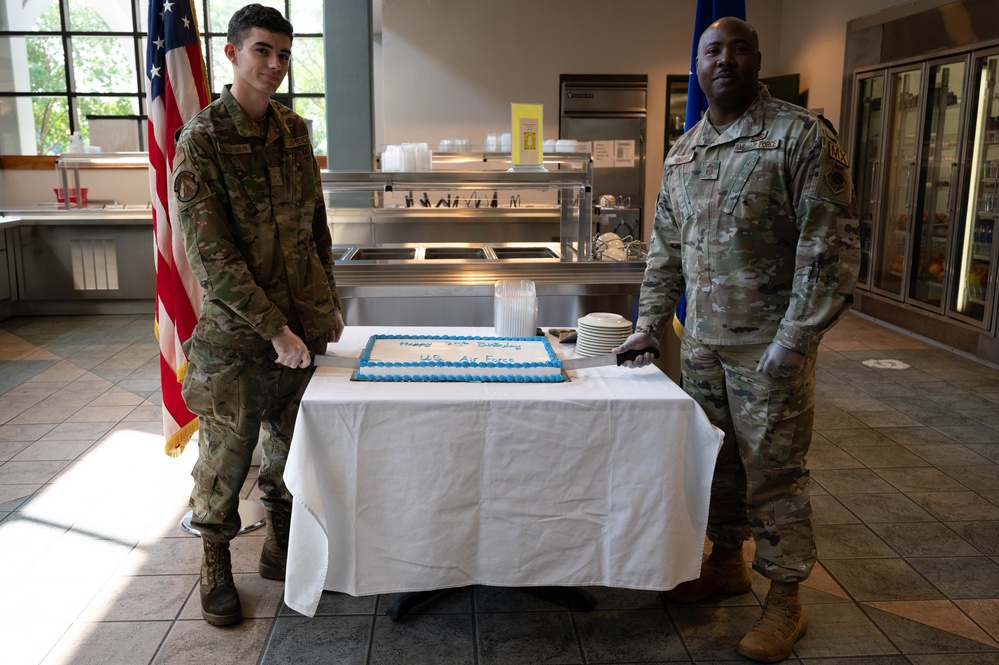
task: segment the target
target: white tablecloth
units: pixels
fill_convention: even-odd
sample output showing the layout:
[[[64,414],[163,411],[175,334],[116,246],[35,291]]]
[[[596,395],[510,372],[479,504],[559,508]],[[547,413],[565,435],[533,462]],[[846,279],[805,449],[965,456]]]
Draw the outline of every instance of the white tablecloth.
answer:
[[[479,584],[497,586],[600,586],[664,590],[698,575],[707,515],[710,479],[722,436],[692,399],[654,366],[637,370],[606,366],[570,373],[570,382],[554,384],[399,383],[350,381],[350,370],[319,368],[303,399],[284,479],[295,498],[284,600],[291,609],[312,617],[324,589],[358,595],[424,590]],[[372,333],[411,333],[415,330],[349,326],[341,342],[329,347],[337,355],[358,355]],[[418,328],[415,333],[489,336],[492,328]],[[554,345],[559,356],[572,358],[573,348]]]

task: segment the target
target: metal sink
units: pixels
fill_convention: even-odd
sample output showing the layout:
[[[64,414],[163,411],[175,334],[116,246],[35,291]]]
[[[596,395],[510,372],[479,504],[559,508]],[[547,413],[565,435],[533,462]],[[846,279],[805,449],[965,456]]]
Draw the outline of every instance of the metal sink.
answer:
[[[363,245],[359,246],[334,246],[334,253],[342,258],[338,260],[345,263],[356,262],[401,262],[412,263],[442,261],[491,261],[518,260],[558,261],[561,257],[556,243],[540,243],[448,243]]]
[[[350,260],[412,260],[416,258],[416,247],[362,247],[357,249],[347,258]]]
[[[558,258],[558,256],[552,249],[542,246],[509,247],[499,246],[491,248],[497,259],[545,259]]]
[[[487,258],[485,250],[480,247],[437,247],[431,246],[424,249],[424,259],[429,260],[468,259],[483,259]]]

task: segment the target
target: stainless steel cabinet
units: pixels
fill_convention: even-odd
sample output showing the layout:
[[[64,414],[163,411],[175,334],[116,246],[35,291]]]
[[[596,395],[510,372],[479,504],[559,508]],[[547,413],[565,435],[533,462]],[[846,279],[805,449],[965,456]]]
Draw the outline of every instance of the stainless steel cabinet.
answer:
[[[17,262],[18,286],[17,299],[27,314],[37,313],[95,312],[125,312],[134,304],[137,310],[146,311],[155,294],[155,272],[152,260],[152,228],[147,220],[133,224],[115,223],[109,219],[103,224],[96,220],[85,223],[66,220],[24,220],[16,230],[19,258]],[[46,303],[64,303],[68,310],[46,308]]]

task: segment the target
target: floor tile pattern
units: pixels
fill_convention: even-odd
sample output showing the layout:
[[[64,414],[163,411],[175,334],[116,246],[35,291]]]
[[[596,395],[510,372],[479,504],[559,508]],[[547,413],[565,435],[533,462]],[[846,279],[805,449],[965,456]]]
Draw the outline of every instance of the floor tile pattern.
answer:
[[[194,446],[177,459],[163,455],[157,347],[149,317],[115,316],[23,317],[0,322],[0,641],[0,662],[11,665],[264,664],[392,664],[487,665],[681,663],[739,663],[735,645],[757,617],[768,584],[754,573],[753,593],[686,606],[660,604],[655,593],[593,587],[598,607],[588,612],[514,589],[476,587],[445,594],[395,623],[384,614],[394,596],[356,598],[326,593],[315,618],[305,618],[282,605],[282,584],[261,579],[255,571],[263,534],[252,530],[233,541],[234,572],[247,619],[238,626],[219,630],[201,621],[197,588],[201,543],[178,527],[187,507]],[[999,370],[852,314],[825,337],[819,356],[815,434],[809,457],[819,562],[802,592],[810,627],[788,662],[810,665],[999,665]],[[256,499],[252,477],[244,489],[244,498]]]

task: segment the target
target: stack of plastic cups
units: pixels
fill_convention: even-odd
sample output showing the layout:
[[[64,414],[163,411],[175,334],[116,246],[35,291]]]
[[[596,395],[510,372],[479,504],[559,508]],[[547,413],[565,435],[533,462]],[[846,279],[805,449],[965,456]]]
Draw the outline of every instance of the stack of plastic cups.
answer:
[[[534,282],[530,280],[500,280],[495,283],[494,290],[494,330],[497,337],[533,337],[536,333],[537,311],[537,301],[536,288]]]
[[[432,154],[427,143],[404,143],[400,145],[387,145],[381,156],[381,163],[382,171],[388,172],[393,171],[430,171],[432,167]]]

